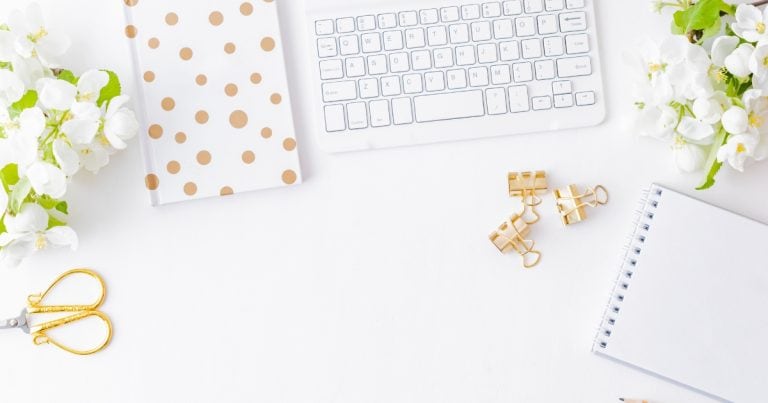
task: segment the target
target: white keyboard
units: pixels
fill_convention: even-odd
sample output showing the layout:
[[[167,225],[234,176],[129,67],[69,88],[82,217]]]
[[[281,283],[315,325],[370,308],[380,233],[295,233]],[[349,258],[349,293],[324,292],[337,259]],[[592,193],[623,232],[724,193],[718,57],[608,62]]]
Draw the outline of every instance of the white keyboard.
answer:
[[[317,53],[317,100],[321,143],[331,152],[404,145],[596,125],[604,119],[605,113],[592,0],[515,0],[472,3],[444,1],[410,1],[411,6],[356,7],[353,14],[341,14],[338,7],[310,15],[313,44]]]

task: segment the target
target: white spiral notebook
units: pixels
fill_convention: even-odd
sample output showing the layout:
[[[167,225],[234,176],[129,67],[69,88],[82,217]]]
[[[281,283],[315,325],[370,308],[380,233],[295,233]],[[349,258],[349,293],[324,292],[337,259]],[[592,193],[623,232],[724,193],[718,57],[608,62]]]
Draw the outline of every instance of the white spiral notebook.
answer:
[[[593,347],[594,352],[671,380],[721,400],[737,402],[765,402],[768,395],[768,226],[686,196],[658,185],[653,185],[643,203],[626,257]]]

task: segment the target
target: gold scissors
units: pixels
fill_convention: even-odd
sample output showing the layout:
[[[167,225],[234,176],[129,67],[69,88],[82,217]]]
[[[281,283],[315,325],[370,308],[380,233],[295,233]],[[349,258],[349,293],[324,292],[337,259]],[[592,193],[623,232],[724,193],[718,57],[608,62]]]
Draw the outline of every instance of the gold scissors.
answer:
[[[28,306],[22,310],[18,317],[0,322],[0,329],[20,329],[26,333],[31,334],[35,345],[50,344],[68,352],[79,355],[88,355],[96,353],[102,350],[110,343],[113,331],[111,322],[108,316],[97,310],[103,304],[106,294],[106,287],[102,278],[95,271],[80,268],[68,271],[57,278],[43,293],[29,295],[28,300]],[[60,343],[48,336],[47,332],[52,329],[90,317],[96,317],[102,321],[106,327],[107,332],[103,341],[94,348],[82,350],[70,347]],[[44,305],[43,300],[54,288],[66,278],[75,275],[86,275],[98,281],[101,289],[101,294],[95,302],[89,305]],[[72,313],[72,315],[39,324],[32,324],[32,315],[39,314],[52,314],[54,313]]]

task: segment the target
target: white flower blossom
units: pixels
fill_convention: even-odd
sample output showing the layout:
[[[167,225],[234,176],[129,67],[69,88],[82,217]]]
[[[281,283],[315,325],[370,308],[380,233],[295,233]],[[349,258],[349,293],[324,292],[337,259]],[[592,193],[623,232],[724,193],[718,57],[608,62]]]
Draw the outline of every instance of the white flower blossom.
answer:
[[[77,87],[66,81],[52,78],[44,78],[37,81],[37,88],[40,104],[48,110],[64,111],[70,109],[75,101],[77,94]]]
[[[135,116],[134,112],[123,106],[129,101],[129,97],[125,96],[118,96],[110,101],[104,117],[104,135],[112,147],[119,150],[126,148],[127,144],[124,142],[135,136],[138,132],[139,126]]]
[[[757,136],[750,134],[742,134],[731,136],[728,140],[726,144],[719,149],[717,155],[718,162],[726,162],[736,170],[743,172],[746,163],[749,159],[757,157],[754,155],[760,140]]]
[[[752,5],[741,4],[737,7],[736,14],[736,22],[730,25],[735,34],[749,42],[759,42],[768,39],[768,11],[761,12],[758,8]]]
[[[17,53],[24,58],[38,58],[44,67],[54,68],[59,67],[58,58],[66,52],[70,45],[69,40],[66,36],[51,33],[50,29],[45,26],[40,6],[35,3],[31,3],[27,8],[25,14],[18,10],[10,14],[7,24],[15,38],[14,46]]]
[[[738,46],[740,41],[738,37],[724,35],[715,39],[712,46],[711,55],[711,59],[713,64],[718,67],[724,67],[726,57],[730,55]]]
[[[20,100],[25,92],[25,87],[23,81],[15,73],[8,70],[0,70],[0,108],[5,108]]]
[[[740,45],[728,56],[724,60],[725,66],[730,73],[737,77],[742,78],[748,77],[751,73],[749,66],[753,53],[755,49],[753,45],[746,43]]]
[[[7,232],[0,233],[0,265],[7,267],[13,267],[18,265],[20,261],[36,251],[42,250],[51,246],[58,247],[70,246],[74,251],[78,245],[77,234],[68,226],[59,226],[48,229],[49,215],[41,206],[33,203],[24,203],[17,215],[6,214],[4,221]]]

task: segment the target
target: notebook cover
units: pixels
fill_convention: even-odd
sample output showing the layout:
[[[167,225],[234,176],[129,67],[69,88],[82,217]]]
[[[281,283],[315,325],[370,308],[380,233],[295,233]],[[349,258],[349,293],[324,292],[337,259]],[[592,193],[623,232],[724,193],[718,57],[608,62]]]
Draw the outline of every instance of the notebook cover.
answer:
[[[768,383],[768,344],[768,256],[765,252],[768,235],[768,226],[654,184],[642,206],[632,240],[592,351],[661,376],[719,399],[738,402],[765,402],[765,388]]]
[[[277,1],[218,0],[214,2],[181,0],[123,0],[127,23],[125,33],[132,43],[140,100],[139,115],[144,129],[140,139],[147,172],[145,180],[153,205],[297,184],[301,181],[298,155],[277,12]]]

